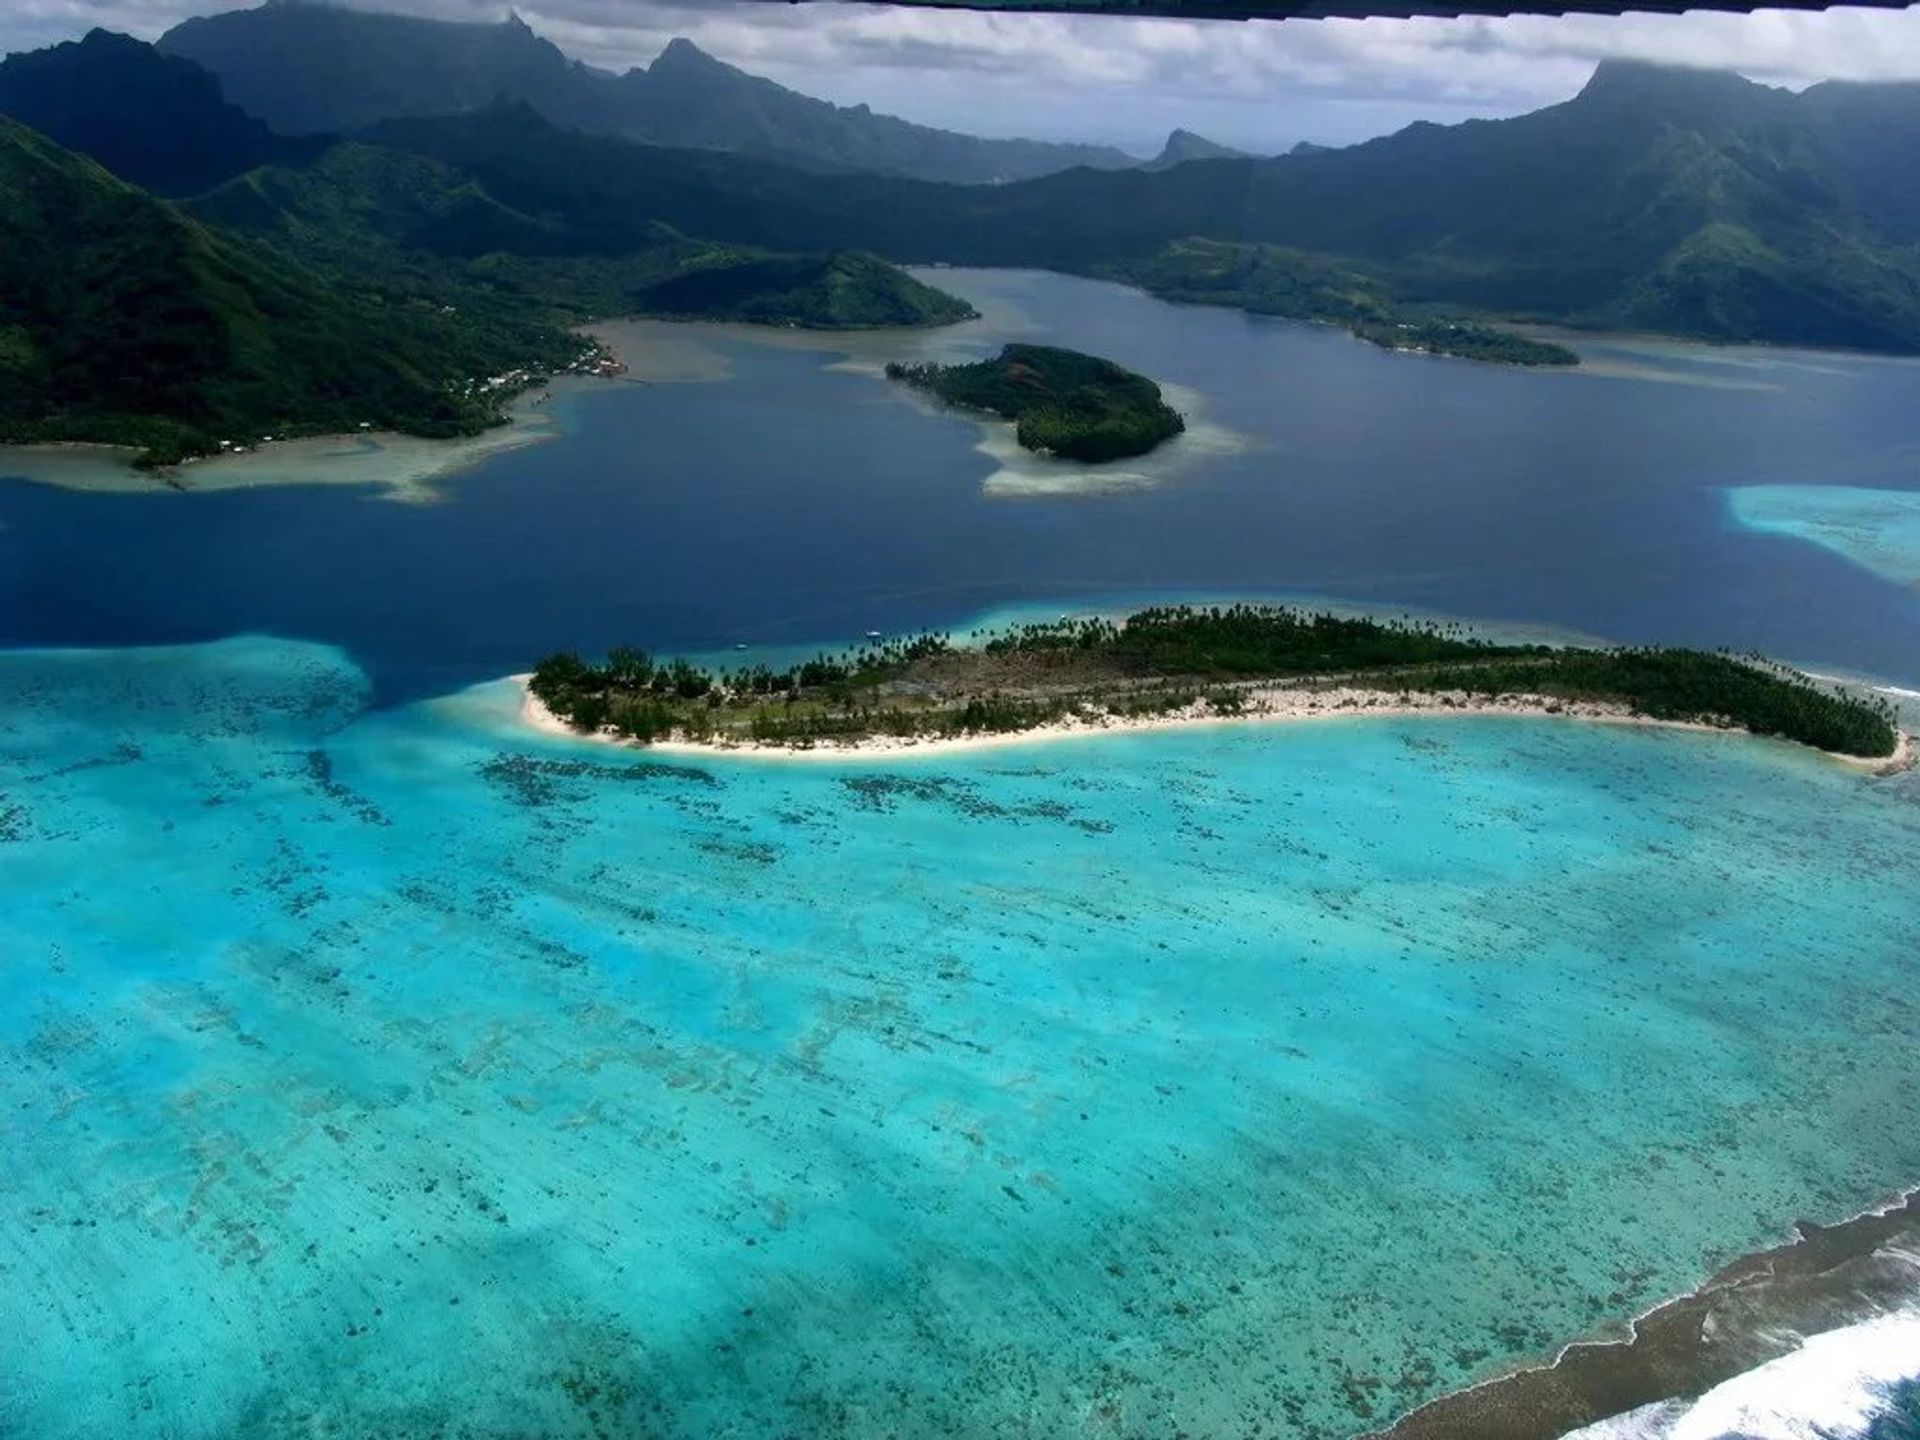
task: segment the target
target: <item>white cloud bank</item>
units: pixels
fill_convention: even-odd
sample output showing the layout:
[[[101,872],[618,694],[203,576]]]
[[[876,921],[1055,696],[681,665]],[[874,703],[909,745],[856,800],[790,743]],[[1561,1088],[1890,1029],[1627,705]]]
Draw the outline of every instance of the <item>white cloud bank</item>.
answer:
[[[571,55],[614,70],[648,62],[671,37],[684,35],[725,60],[814,94],[973,133],[1101,140],[1149,151],[1177,124],[1244,147],[1277,151],[1304,137],[1343,144],[1424,118],[1440,121],[1518,113],[1570,97],[1603,56],[1628,56],[1734,69],[1763,82],[1797,87],[1826,78],[1920,80],[1920,10],[1838,9],[1826,12],[1394,21],[1197,22],[935,11],[843,3],[770,4],[744,0],[523,0],[521,16]],[[151,38],[186,15],[221,8],[217,0],[4,0],[0,46],[10,50],[51,43],[99,25]],[[456,19],[497,20],[508,12],[504,0],[354,0],[359,5]]]

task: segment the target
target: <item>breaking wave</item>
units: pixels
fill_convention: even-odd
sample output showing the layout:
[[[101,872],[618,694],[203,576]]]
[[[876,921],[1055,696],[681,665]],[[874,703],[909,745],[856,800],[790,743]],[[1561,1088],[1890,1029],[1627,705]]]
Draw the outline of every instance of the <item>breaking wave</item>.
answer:
[[[1920,1435],[1920,1309],[1912,1309],[1817,1335],[1789,1354],[1737,1376],[1695,1400],[1660,1402],[1570,1433],[1564,1440],[1912,1440]]]

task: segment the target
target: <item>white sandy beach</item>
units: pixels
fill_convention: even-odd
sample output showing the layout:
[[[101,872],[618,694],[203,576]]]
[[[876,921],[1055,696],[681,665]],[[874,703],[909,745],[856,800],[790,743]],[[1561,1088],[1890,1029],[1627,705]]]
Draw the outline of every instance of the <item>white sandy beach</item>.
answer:
[[[1353,688],[1252,687],[1244,691],[1245,710],[1231,715],[1216,714],[1202,702],[1182,710],[1147,716],[1122,716],[1092,711],[1026,730],[950,736],[874,736],[852,741],[822,741],[808,747],[743,741],[666,740],[643,743],[608,732],[583,736],[555,715],[528,689],[529,674],[511,677],[521,690],[520,721],[538,733],[675,755],[797,761],[892,759],[961,753],[1105,735],[1231,725],[1292,723],[1366,717],[1519,716],[1722,733],[1744,733],[1736,727],[1645,717],[1620,704],[1567,701],[1540,695],[1471,696],[1463,692],[1399,693]],[[1875,775],[1899,773],[1915,765],[1915,738],[1900,730],[1894,755],[1874,759],[1813,750],[1844,765]]]

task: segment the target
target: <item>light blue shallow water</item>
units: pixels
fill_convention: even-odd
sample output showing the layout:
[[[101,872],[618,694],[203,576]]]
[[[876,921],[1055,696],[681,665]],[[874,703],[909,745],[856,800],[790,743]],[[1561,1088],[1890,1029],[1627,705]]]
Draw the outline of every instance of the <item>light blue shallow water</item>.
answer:
[[[1920,589],[1920,492],[1845,486],[1761,485],[1730,488],[1728,495],[1730,509],[1735,521],[1751,531],[1784,535],[1810,542],[1837,554],[1876,576],[1911,590]]]
[[[383,714],[363,712],[366,678],[332,649],[245,639],[195,649],[0,656],[0,1127],[1,1433],[24,1440],[100,1436],[1349,1435],[1453,1384],[1627,1316],[1805,1216],[1841,1216],[1920,1176],[1912,941],[1920,915],[1920,809],[1913,780],[1870,781],[1791,748],[1718,736],[1521,720],[1355,721],[1087,740],[885,764],[671,764],[516,732],[506,686]]]

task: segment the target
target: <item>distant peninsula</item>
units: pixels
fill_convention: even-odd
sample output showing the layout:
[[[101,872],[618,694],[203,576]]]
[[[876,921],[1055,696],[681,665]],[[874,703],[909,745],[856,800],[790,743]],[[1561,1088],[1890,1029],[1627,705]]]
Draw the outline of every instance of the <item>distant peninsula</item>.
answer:
[[[1164,402],[1158,384],[1110,361],[1068,349],[1027,344],[1007,344],[995,358],[971,364],[950,365],[890,363],[885,369],[888,377],[960,407],[992,413],[1015,423],[1018,443],[1026,449],[1092,464],[1143,455],[1185,430],[1184,418]]]
[[[714,264],[701,264],[643,290],[633,298],[638,312],[658,318],[715,320],[818,330],[936,327],[977,318],[979,313],[968,303],[920,281],[895,266],[864,252],[842,250],[820,255],[742,255]]]
[[[1338,326],[1380,348],[1524,367],[1567,367],[1579,365],[1578,353],[1564,345],[1536,339],[1484,321],[1396,302],[1391,289],[1371,269],[1270,245],[1189,239],[1168,245],[1153,255],[1092,266],[1089,273],[1141,287],[1157,297],[1177,303],[1229,306],[1257,313]]]
[[[979,744],[998,736],[1062,734],[1114,727],[1250,718],[1322,718],[1347,713],[1523,713],[1739,729],[1893,769],[1911,761],[1911,747],[1886,702],[1828,687],[1770,661],[1672,647],[1607,649],[1494,644],[1453,625],[1385,621],[1246,605],[1220,608],[1153,608],[1119,621],[1068,619],[1018,628],[974,646],[958,647],[939,634],[872,644],[777,671],[759,665],[721,674],[623,648],[594,665],[569,652],[550,655],[527,677],[528,719],[551,727],[630,741],[793,753],[819,747],[879,751],[936,743]]]

